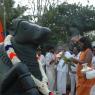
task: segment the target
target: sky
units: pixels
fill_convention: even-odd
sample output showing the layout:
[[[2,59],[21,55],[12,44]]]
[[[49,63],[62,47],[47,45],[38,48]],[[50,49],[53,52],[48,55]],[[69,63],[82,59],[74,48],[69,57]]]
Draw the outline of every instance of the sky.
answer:
[[[74,3],[82,2],[81,3],[83,4],[81,5],[85,5],[84,6],[88,4],[89,5],[94,5],[95,7],[95,0],[59,0],[60,3],[64,2],[65,1],[66,1],[71,4]],[[15,0],[16,4],[18,4],[18,3],[22,5],[27,5],[28,4],[29,6],[28,1],[35,1],[36,3],[36,0]],[[52,1],[54,0],[50,0]],[[56,1],[57,0],[55,0],[55,1]],[[88,3],[88,1],[89,1],[89,2]]]
[[[24,15],[31,14],[33,13],[33,9],[34,9],[33,5],[33,1],[37,7],[37,2],[36,4],[37,0],[15,0],[15,5],[16,7],[18,3],[19,4],[22,6],[27,6],[27,7],[31,9],[29,10],[27,10]],[[59,4],[64,2],[68,2],[70,4],[76,3],[77,4],[80,2],[83,6],[87,5],[91,5],[95,6],[95,0],[54,0],[50,0],[50,4],[51,3],[54,1],[56,2],[59,1]],[[43,0],[42,4],[43,2],[43,6],[44,5],[46,1],[47,0]],[[31,7],[31,5],[32,5],[32,6]],[[37,12],[36,11],[36,13],[37,13]]]

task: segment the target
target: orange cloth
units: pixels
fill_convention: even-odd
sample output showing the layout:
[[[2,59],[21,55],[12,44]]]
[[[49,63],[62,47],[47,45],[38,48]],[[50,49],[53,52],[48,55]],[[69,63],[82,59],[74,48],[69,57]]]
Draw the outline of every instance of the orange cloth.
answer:
[[[82,72],[81,74],[82,65],[80,64],[78,64],[77,71],[77,86],[76,91],[77,95],[90,95],[91,89],[95,84],[95,79],[86,80],[88,79],[86,79],[84,74]],[[85,59],[87,52],[91,49],[86,49],[85,51],[81,52],[80,57],[80,59],[81,61]],[[90,68],[91,66],[91,62],[89,66]]]

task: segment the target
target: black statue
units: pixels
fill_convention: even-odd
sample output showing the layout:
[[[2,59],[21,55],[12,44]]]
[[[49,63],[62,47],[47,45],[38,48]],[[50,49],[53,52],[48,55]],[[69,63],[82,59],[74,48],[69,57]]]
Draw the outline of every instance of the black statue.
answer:
[[[4,44],[3,43],[0,47],[0,95],[43,95],[47,94],[48,91],[51,95],[51,91],[50,93],[49,90],[45,93],[44,89],[41,93],[41,90],[39,90],[41,85],[37,86],[36,82],[37,82],[33,77],[34,77],[39,81],[42,82],[43,78],[43,75],[40,69],[40,67],[37,61],[36,56],[36,51],[37,47],[47,41],[48,37],[51,32],[50,29],[43,27],[40,26],[24,20],[17,19],[13,21],[12,28],[10,33],[12,36],[10,40],[8,41],[9,37],[8,40],[6,37]],[[47,80],[43,82],[45,85],[47,91]],[[17,58],[21,59],[19,60],[21,61],[17,61]],[[31,78],[31,75],[34,76],[32,77]],[[11,45],[10,43],[11,41]],[[15,51],[12,51],[13,50]]]

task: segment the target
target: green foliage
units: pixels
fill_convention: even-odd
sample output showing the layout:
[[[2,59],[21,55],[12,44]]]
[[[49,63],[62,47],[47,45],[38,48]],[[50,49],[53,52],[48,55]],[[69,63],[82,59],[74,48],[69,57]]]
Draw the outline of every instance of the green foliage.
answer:
[[[75,33],[73,32],[76,32],[76,30],[81,34],[85,34],[83,33],[91,30],[94,30],[95,28],[95,7],[91,6],[83,6],[79,3],[78,5],[74,4],[73,5],[65,3],[62,4],[57,6],[56,8],[52,6],[50,6],[49,10],[46,10],[48,11],[44,13],[42,17],[39,21],[43,26],[47,26],[48,27],[53,31],[53,37],[51,39],[55,42],[59,42],[57,41],[61,40],[65,42],[68,41],[68,40],[70,37],[71,36]],[[71,28],[75,28],[75,31],[71,31]]]
[[[4,22],[4,11],[5,13],[5,19],[7,27],[8,25],[13,19],[18,17],[22,15],[25,11],[27,8],[28,7],[22,6],[22,7],[18,5],[15,9],[14,6],[15,3],[14,0],[4,0],[4,3],[0,3],[0,19],[1,17],[3,24]],[[5,6],[5,11],[4,9]]]

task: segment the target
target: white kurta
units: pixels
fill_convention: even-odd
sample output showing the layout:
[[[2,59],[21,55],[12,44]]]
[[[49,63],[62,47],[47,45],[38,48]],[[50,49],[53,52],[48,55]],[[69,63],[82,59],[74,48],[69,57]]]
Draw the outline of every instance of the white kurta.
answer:
[[[39,59],[42,64],[42,66],[45,72],[45,67],[46,61],[44,55],[41,54],[39,58]]]
[[[45,66],[45,59],[44,55],[41,54],[39,59],[43,66],[44,64]]]
[[[67,64],[65,64],[63,59],[60,59],[58,64],[57,67],[57,89],[59,93],[59,95],[66,94],[66,90],[67,76],[67,68],[68,68]]]
[[[68,74],[70,74],[71,84],[71,95],[76,95],[75,89],[76,85],[76,76],[77,64],[74,64],[74,66],[71,66],[71,70],[73,70]],[[73,54],[74,58],[79,59],[80,53],[76,54],[78,55],[74,55]]]
[[[95,69],[95,56],[93,56],[92,59],[92,64]]]
[[[46,74],[48,78],[48,86],[51,91],[54,91],[55,77],[55,64],[54,63],[50,64],[51,61],[56,59],[55,58],[55,57],[53,53],[49,52],[45,54],[47,55],[45,57],[46,61]]]

